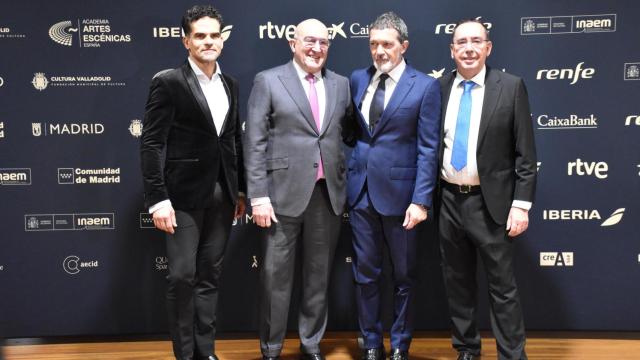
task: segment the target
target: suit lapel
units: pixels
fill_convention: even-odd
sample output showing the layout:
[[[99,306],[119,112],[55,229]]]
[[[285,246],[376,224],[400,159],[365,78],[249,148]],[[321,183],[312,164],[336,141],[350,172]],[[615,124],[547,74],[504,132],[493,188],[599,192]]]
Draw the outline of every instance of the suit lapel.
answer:
[[[370,135],[368,125],[365,121],[361,109],[364,96],[374,74],[376,70],[372,65],[366,72],[364,78],[358,79],[358,83],[356,85],[356,92],[354,95],[354,103],[357,108],[358,119],[362,128]]]
[[[195,74],[191,68],[188,62],[183,65],[183,73],[185,77],[186,81],[197,104],[207,123],[207,125],[213,133],[217,135],[217,134],[211,113],[205,97],[200,87],[199,83]]]
[[[380,119],[376,125],[374,130],[374,134],[379,132],[389,120],[401,104],[413,86],[415,81],[415,71],[407,64],[405,69],[399,80],[387,105],[384,110]]]
[[[328,72],[322,71],[326,74],[323,79],[325,90],[325,108],[324,117],[322,123],[322,128],[319,134],[323,134],[326,130],[328,128],[329,124],[333,118],[333,114],[336,104],[337,85],[335,79]]]
[[[500,96],[502,88],[499,79],[491,68],[487,67],[487,74],[485,80],[485,88],[482,111],[480,121],[477,145],[476,149],[479,149],[481,145],[489,125],[492,120],[494,112]]]
[[[309,102],[300,80],[292,62],[290,62],[285,73],[281,74],[279,77],[289,95],[297,106],[304,117],[313,130],[319,133],[313,116]]]
[[[235,105],[234,102],[235,100],[232,95],[231,90],[226,79],[225,79],[224,75],[221,74],[220,76],[227,98],[229,105],[229,110],[228,110],[223,123],[222,125],[222,129],[220,131],[220,135],[222,135],[227,128],[227,122],[233,110]]]

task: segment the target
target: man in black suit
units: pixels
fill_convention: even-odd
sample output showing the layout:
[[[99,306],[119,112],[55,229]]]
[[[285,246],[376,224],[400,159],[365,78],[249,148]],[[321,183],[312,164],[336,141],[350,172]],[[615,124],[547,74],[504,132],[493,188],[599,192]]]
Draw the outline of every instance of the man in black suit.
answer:
[[[244,188],[241,129],[238,113],[238,90],[236,81],[221,71],[217,60],[223,48],[222,29],[223,23],[220,13],[211,6],[194,6],[185,13],[182,20],[184,34],[183,43],[188,52],[188,60],[179,68],[159,73],[152,80],[143,126],[141,153],[142,170],[145,190],[145,204],[153,215],[154,225],[166,233],[167,254],[169,263],[167,302],[174,354],[178,360],[217,359],[214,353],[217,296],[224,252],[234,216],[238,217],[244,212],[245,200],[238,192]]]
[[[536,154],[527,91],[521,78],[484,66],[492,48],[486,27],[478,20],[463,20],[455,27],[451,47],[451,55],[456,64],[456,71],[441,78],[442,98],[443,145],[441,149],[441,202],[439,214],[439,227],[444,275],[453,329],[453,346],[459,353],[458,359],[469,360],[479,356],[481,343],[475,320],[477,287],[476,280],[477,252],[481,257],[489,287],[491,324],[497,343],[499,359],[526,359],[524,324],[513,268],[513,238],[524,232],[528,225],[528,213],[534,197],[536,181]]]

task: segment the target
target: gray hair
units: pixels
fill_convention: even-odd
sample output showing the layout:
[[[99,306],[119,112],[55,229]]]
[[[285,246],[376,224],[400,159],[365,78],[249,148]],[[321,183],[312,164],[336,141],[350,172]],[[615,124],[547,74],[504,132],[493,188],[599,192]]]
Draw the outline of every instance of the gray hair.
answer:
[[[382,14],[369,26],[369,30],[375,29],[379,30],[388,29],[395,29],[399,35],[398,40],[402,43],[408,40],[408,30],[406,25],[402,18],[393,12],[387,12]]]

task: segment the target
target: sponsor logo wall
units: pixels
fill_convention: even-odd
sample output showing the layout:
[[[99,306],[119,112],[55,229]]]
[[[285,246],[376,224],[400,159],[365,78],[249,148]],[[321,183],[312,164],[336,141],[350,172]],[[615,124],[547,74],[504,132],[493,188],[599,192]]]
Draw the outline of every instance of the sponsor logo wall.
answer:
[[[181,66],[186,59],[180,24],[184,3],[114,0],[107,11],[104,5],[78,0],[51,3],[39,0],[31,2],[0,2],[0,13],[13,14],[0,22],[0,52],[5,55],[0,68],[0,216],[2,223],[0,273],[13,296],[0,298],[0,306],[5,310],[5,337],[166,333],[165,279],[170,261],[166,256],[164,235],[154,228],[152,215],[144,209],[139,154],[145,108],[151,78],[160,71]],[[488,65],[524,78],[531,103],[531,115],[538,155],[538,186],[528,231],[516,240],[516,267],[528,329],[638,331],[640,289],[636,286],[640,268],[639,218],[640,206],[640,107],[640,56],[636,50],[640,24],[633,16],[640,12],[640,5],[632,1],[603,4],[597,0],[583,0],[579,5],[546,1],[507,7],[497,0],[487,0],[480,13],[474,0],[445,4],[412,0],[362,8],[359,0],[344,0],[339,8],[325,7],[310,15],[301,3],[289,0],[277,5],[253,0],[241,3],[227,2],[218,4],[226,22],[221,31],[225,44],[219,63],[221,70],[237,78],[240,89],[239,106],[242,120],[255,73],[291,59],[287,42],[295,33],[295,25],[307,15],[326,22],[331,40],[328,67],[343,75],[371,64],[368,42],[369,25],[381,11],[394,10],[408,22],[410,43],[406,58],[412,66],[436,79],[454,70],[449,45],[455,24],[463,12],[481,21],[490,31],[493,49]],[[234,221],[225,257],[218,324],[221,332],[256,332],[255,308],[264,237],[247,214]],[[434,220],[420,226],[420,263],[416,302],[427,305],[416,308],[416,329],[443,330],[449,327]],[[345,214],[332,277],[328,329],[357,329],[351,268],[352,253],[349,218]],[[86,294],[81,311],[77,305],[78,293]],[[602,313],[584,318],[583,313],[602,309]],[[489,328],[488,320],[480,318],[480,327]],[[602,307],[612,301],[616,307]]]

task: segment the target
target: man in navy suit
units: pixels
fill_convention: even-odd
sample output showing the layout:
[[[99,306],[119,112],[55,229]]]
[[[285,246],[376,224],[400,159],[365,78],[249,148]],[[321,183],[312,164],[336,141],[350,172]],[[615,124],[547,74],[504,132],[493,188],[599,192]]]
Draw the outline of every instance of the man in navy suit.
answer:
[[[391,330],[391,360],[407,359],[412,335],[413,313],[412,309],[413,287],[416,275],[416,225],[427,218],[427,210],[432,206],[432,194],[437,177],[440,107],[440,87],[438,82],[413,68],[405,62],[403,55],[409,47],[407,27],[403,20],[390,11],[378,17],[369,27],[370,49],[373,60],[373,66],[355,71],[351,76],[350,83],[354,105],[357,109],[354,123],[355,145],[348,166],[347,196],[349,205],[355,256],[353,263],[359,321],[364,343],[363,360],[384,359],[383,332],[380,314],[379,282],[382,270],[383,249],[388,248],[393,271],[394,291],[394,318]]]

